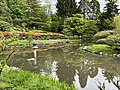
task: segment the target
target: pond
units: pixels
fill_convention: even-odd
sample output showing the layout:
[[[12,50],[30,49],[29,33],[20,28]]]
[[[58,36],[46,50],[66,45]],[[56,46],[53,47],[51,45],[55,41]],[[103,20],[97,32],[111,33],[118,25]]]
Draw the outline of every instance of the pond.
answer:
[[[13,66],[18,67],[22,69],[27,70],[34,72],[36,72],[43,75],[50,75],[55,78],[61,82],[65,82],[69,84],[70,84],[74,83],[76,87],[77,90],[100,90],[97,88],[106,88],[102,90],[120,90],[120,58],[116,57],[101,56],[89,53],[90,52],[85,52],[81,50],[79,44],[77,45],[71,44],[67,44],[66,46],[59,48],[53,48],[46,50],[39,50],[37,51],[37,55],[36,62],[33,60],[30,61],[29,59],[34,57],[33,52],[30,51],[32,50],[27,49],[21,52],[20,51],[12,55],[8,63],[9,63],[10,66]],[[0,55],[0,59],[3,59],[7,56],[5,55]]]

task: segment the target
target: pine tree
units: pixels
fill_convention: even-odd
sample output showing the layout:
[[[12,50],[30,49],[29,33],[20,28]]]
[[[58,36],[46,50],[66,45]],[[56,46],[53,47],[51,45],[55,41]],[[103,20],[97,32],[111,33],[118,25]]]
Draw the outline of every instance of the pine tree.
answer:
[[[109,2],[105,4],[107,5],[104,7],[104,11],[107,13],[107,17],[110,18],[115,17],[113,16],[120,14],[118,13],[119,9],[117,7],[119,6],[116,4],[117,0],[106,0]]]
[[[4,21],[9,22],[10,24],[11,20],[10,9],[9,9],[5,0],[0,0],[0,22],[1,20]]]
[[[81,14],[83,14],[84,19],[85,19],[89,18],[89,14],[91,11],[90,7],[90,3],[89,0],[80,0],[77,12]]]
[[[58,17],[59,16],[63,18],[66,18],[66,16],[71,16],[71,15],[76,13],[77,8],[77,4],[76,4],[75,0],[57,0],[57,5],[56,5]]]
[[[99,0],[92,0],[90,3],[91,13],[90,18],[93,19],[97,19],[98,15],[99,17],[100,11],[100,5],[98,1]]]
[[[25,10],[26,4],[26,0],[6,0],[6,3],[9,9],[10,9],[10,13],[12,17],[13,20],[17,18],[18,19],[24,19],[25,17]]]

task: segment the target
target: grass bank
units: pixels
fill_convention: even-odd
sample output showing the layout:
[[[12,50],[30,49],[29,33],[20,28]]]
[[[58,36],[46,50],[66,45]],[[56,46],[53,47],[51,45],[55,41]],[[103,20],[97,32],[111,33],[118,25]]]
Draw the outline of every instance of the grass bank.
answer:
[[[26,44],[27,45],[31,45],[35,42],[37,42],[45,44],[51,44],[59,42],[65,42],[67,40],[63,39],[58,39],[54,40],[31,40],[33,41],[25,40],[21,40],[15,41],[10,43],[9,45],[16,45],[14,44],[22,45]]]
[[[29,72],[27,71],[19,70],[11,69],[8,67],[6,65],[2,72],[0,76],[0,79],[4,81],[6,82],[4,83],[9,83],[7,84],[11,86],[13,90],[76,90],[74,86],[75,85],[72,85],[70,86],[64,83],[59,83],[61,82],[57,81],[51,77],[49,76],[42,76],[38,74]]]
[[[105,54],[119,54],[120,52],[120,51],[114,50],[108,45],[102,44],[93,44],[89,46],[86,48],[90,51],[97,52],[103,52]]]

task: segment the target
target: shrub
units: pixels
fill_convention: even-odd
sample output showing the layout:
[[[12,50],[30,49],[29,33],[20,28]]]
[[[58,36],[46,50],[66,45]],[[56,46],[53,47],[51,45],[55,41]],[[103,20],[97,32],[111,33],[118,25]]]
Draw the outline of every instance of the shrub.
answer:
[[[114,31],[102,31],[100,32],[99,32],[94,35],[94,39],[97,40],[103,38],[105,38],[114,33]]]
[[[18,27],[14,27],[12,28],[16,31],[22,31],[22,28]]]
[[[4,21],[0,21],[0,30],[3,31],[9,31],[11,27],[9,23]]]
[[[120,34],[120,14],[118,17],[117,15],[114,19],[115,24],[116,28],[115,26],[115,31]]]
[[[113,49],[120,49],[120,34],[114,34],[116,35],[111,35],[107,37],[107,44],[111,46],[112,46]]]
[[[97,22],[94,20],[86,20],[84,26],[83,27],[83,31],[81,35],[82,35],[82,39],[85,40],[89,41],[93,39],[93,37],[98,31]]]
[[[98,44],[107,44],[107,40],[104,38],[102,39],[100,39],[95,42]]]
[[[6,32],[5,35],[5,37],[9,38],[11,35],[11,33],[10,32]]]
[[[21,38],[22,39],[26,39],[28,36],[26,32],[22,32],[20,36]]]

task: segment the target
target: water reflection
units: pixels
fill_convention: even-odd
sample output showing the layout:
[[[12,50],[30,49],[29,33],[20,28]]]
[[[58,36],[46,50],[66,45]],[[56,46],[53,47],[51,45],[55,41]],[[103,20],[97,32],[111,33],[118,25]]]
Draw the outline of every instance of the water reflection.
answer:
[[[36,72],[45,75],[51,75],[61,82],[66,82],[69,84],[75,83],[77,90],[98,90],[98,86],[103,86],[104,83],[105,85],[105,90],[119,90],[120,88],[120,62],[119,60],[120,58],[116,58],[104,56],[103,57],[89,53],[81,51],[77,45],[73,46],[74,45],[69,45],[64,48],[53,49],[45,51],[39,52],[37,52],[37,60],[36,58],[37,63],[35,67],[34,62],[30,62],[26,60],[29,58],[34,58],[33,53],[27,53],[15,54],[11,59],[9,62],[9,65],[14,66],[16,66],[23,69],[33,71],[31,72]],[[100,83],[102,84],[99,84]]]

